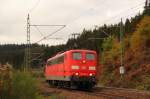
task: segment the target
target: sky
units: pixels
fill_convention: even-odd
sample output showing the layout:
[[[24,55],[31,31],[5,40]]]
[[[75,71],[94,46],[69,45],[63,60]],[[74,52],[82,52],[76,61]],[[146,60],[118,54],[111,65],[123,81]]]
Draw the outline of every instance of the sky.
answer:
[[[0,0],[0,14],[1,12],[0,19],[0,44],[21,44],[26,43],[26,38],[27,18],[28,12],[30,16],[30,24],[33,25],[66,25],[66,27],[61,30],[48,38],[38,43],[41,44],[48,44],[50,45],[65,44],[68,39],[69,38],[70,38],[72,33],[81,33],[85,27],[85,29],[94,29],[97,24],[97,26],[101,26],[104,24],[113,24],[118,22],[122,19],[125,20],[126,18],[130,18],[143,11],[144,4],[145,0]],[[30,27],[31,39],[31,43],[34,43],[46,36],[56,31],[62,27],[51,27],[47,26],[43,27],[38,26],[36,27],[32,26]],[[58,39],[53,39],[55,38],[60,38]]]

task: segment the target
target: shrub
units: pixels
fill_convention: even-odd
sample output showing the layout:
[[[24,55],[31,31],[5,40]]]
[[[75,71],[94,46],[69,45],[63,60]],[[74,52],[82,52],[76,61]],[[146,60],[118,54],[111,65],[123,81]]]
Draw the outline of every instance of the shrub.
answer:
[[[36,79],[31,76],[29,72],[14,71],[10,77],[10,75],[11,74],[6,74],[9,75],[8,77],[5,76],[7,75],[3,76],[3,81],[2,79],[3,84],[1,92],[2,92],[1,94],[1,98],[4,99],[41,99],[43,98],[39,95],[38,90],[38,84]]]
[[[26,72],[22,72],[18,71],[13,74],[12,83],[12,95],[13,99],[39,99],[43,98],[38,94],[38,88],[37,84],[38,84],[36,79],[31,76],[30,73]]]

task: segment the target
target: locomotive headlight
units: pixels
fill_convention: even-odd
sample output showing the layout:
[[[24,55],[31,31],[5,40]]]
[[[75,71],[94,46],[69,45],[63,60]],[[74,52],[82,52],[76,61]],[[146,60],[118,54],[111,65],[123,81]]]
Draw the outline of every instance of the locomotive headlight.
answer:
[[[79,69],[79,66],[75,65],[74,65],[70,68],[75,69]]]
[[[75,73],[76,76],[80,75],[78,74],[80,73]]]
[[[89,76],[92,76],[94,74],[90,73]]]
[[[89,70],[96,70],[95,66],[89,66]]]

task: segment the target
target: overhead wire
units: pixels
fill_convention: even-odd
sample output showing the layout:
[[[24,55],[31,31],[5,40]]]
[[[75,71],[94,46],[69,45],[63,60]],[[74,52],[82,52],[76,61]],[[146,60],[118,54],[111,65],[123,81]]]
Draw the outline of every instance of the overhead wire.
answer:
[[[137,13],[141,8],[140,6],[139,8],[137,8],[133,10],[131,11],[133,12],[130,12],[127,14],[126,15],[115,18],[112,20],[114,22],[115,21],[116,22],[120,21],[121,17],[125,22],[125,18],[126,20],[128,18],[129,20],[129,16],[131,19],[133,14],[134,16],[136,12]],[[111,21],[110,19],[109,21],[105,21],[107,22],[111,22]],[[140,13],[140,12],[139,11],[139,13]],[[107,24],[108,24],[109,23],[107,23]]]
[[[43,34],[37,26],[34,26],[41,35],[41,36],[45,37],[44,36]]]
[[[136,10],[140,8],[139,6],[140,6],[144,3],[146,2],[143,2],[139,4],[124,11],[123,11],[116,15],[106,20],[102,21],[102,23],[105,23],[110,21],[113,20],[113,21],[117,19],[118,20],[119,19],[120,21],[120,18],[124,18],[122,17],[117,17],[119,16],[126,12],[130,10]],[[102,29],[99,30],[102,31],[106,36],[110,36],[111,38],[111,32],[110,34],[106,32]],[[133,11],[132,13],[125,16],[124,17],[126,17],[130,15],[134,14]],[[94,29],[98,27],[98,25],[94,25]],[[96,26],[96,27],[95,28],[95,26]],[[93,39],[93,38],[92,37],[92,39]],[[100,37],[100,39],[101,39],[101,38]]]
[[[44,36],[43,34],[37,26],[39,25],[31,25],[29,26],[34,26],[41,35],[42,36],[44,37],[43,38],[35,42],[36,43],[38,43],[46,39],[59,31],[63,29],[66,25],[65,26],[59,25],[45,25],[46,26],[63,26],[61,28],[57,30],[46,36]],[[40,0],[38,0],[35,4],[29,11],[30,14],[33,10],[35,10],[35,9],[38,5],[40,2]],[[41,26],[42,26],[42,25],[41,24]],[[44,25],[43,25],[43,26],[44,26]]]
[[[66,26],[62,27],[48,35],[43,37],[43,38],[35,42],[36,43],[38,43],[44,40],[58,32],[64,28]],[[133,9],[142,4],[143,4],[143,2],[139,4],[134,7],[131,8],[124,11],[112,17],[111,19],[114,19],[115,16],[116,19],[117,16],[123,13],[124,13],[129,10]],[[38,0],[38,1],[34,7],[30,10],[30,12],[35,9],[38,4],[40,1],[41,0]],[[42,32],[35,26],[42,36],[43,36]],[[79,17],[72,21],[70,24],[76,20],[82,16],[79,16]],[[106,20],[104,21],[110,21],[110,19]],[[104,2],[105,0],[102,1]],[[68,23],[67,26],[69,25]],[[144,1],[144,3],[145,3],[145,2]]]
[[[38,5],[40,2],[40,0],[38,0],[35,4],[29,11],[30,14],[33,10],[35,10],[35,9]]]
[[[43,37],[43,38],[35,42],[36,43],[38,43],[42,41],[55,34],[64,28],[65,28],[65,25],[55,31],[48,35]]]
[[[44,39],[47,39],[47,38],[60,31],[61,30],[67,25],[63,26],[57,30],[46,36],[43,35],[43,34],[40,30],[36,25],[33,25],[41,35],[41,36],[43,36],[43,38],[35,42],[35,43],[38,43],[44,40]],[[33,10],[35,10],[36,7],[38,6],[39,3],[40,3],[40,0],[37,1],[36,4],[31,8],[28,13],[31,13]],[[37,57],[33,59],[36,59],[42,56],[43,54],[41,54]],[[53,26],[56,26],[56,25],[53,25]],[[60,24],[59,26],[61,26]],[[30,25],[31,26],[31,25]],[[52,26],[52,25],[51,25]],[[58,26],[58,25],[57,25]],[[57,38],[58,39],[58,38]],[[34,43],[33,43],[34,44]]]
[[[81,14],[78,16],[72,21],[65,25],[67,26],[71,25],[73,22],[82,17],[82,14]],[[104,3],[108,0],[103,0],[99,3],[106,4]],[[91,8],[89,8],[84,12],[88,12]],[[68,34],[69,37],[71,34]]]
[[[122,15],[122,13],[124,13],[132,9],[134,9],[139,6],[143,4],[144,3],[146,2],[143,2],[130,8],[124,11],[123,11],[116,15],[112,17],[101,22],[101,23],[105,23],[115,19],[119,16]],[[66,25],[68,26],[73,22],[80,18],[81,16],[78,17],[73,20],[73,21]],[[102,2],[103,4],[108,0],[103,0]],[[90,10],[85,10],[88,11]],[[69,33],[68,36],[70,35]],[[90,7],[89,9],[91,9]],[[138,0],[136,0],[136,1],[137,1]],[[120,18],[121,17],[119,17],[119,18]],[[95,26],[95,25],[94,24],[94,26]]]
[[[140,9],[141,4],[143,7],[143,3],[146,3],[144,2],[143,2],[139,4],[124,11],[123,11],[120,13],[112,17],[111,18],[104,21],[102,22],[106,22],[105,23],[112,20],[114,21],[114,18],[116,21],[116,18],[119,18],[120,20],[120,17],[117,16],[123,15],[121,14],[124,13],[130,10],[135,10]],[[112,34],[108,35],[108,33],[106,33],[102,28],[101,30],[104,34],[108,36],[112,36],[110,35]],[[126,17],[130,15],[135,14],[135,12],[133,12],[125,16],[124,17]],[[98,39],[104,39],[102,38],[95,38]],[[95,28],[95,26],[98,27],[98,25],[94,25]],[[122,18],[123,18],[122,16],[121,19]],[[93,37],[92,39],[94,39]],[[90,39],[91,39],[91,38],[90,37]]]
[[[31,13],[34,9],[35,11],[35,9],[38,5],[40,2],[40,0],[38,0],[35,4],[30,10],[29,12]],[[42,36],[44,36],[41,31],[40,31],[38,27],[35,26],[35,27],[39,32],[41,35]],[[117,18],[115,17],[122,13],[124,12],[124,11],[120,13],[115,16],[111,17],[113,18],[110,18],[114,20],[114,18]],[[78,17],[70,23],[70,24],[76,20],[82,16],[80,16]],[[39,42],[45,39],[46,38],[48,37],[44,37],[40,40],[39,41]],[[105,4],[103,3],[106,2],[106,0],[103,0],[101,3]],[[106,20],[104,21],[110,21],[110,19]],[[133,7],[131,8],[129,9],[131,9],[135,8]],[[137,4],[135,7],[138,6]],[[67,26],[69,25],[68,23]],[[139,5],[141,5],[140,3]],[[126,11],[128,11],[127,9]],[[59,30],[58,29],[58,31],[59,31]],[[52,34],[53,34],[53,33],[52,32]],[[69,35],[70,35],[70,34],[69,33]],[[50,36],[51,36],[51,35],[50,34]],[[38,42],[38,41],[37,40],[37,42]]]
[[[40,55],[34,58],[29,62],[31,62],[35,60],[36,60],[44,55],[44,53],[40,53]]]
[[[43,37],[43,38],[33,43],[33,44],[36,43],[35,44],[40,42],[46,39],[54,34],[58,32],[64,28],[65,28],[65,25],[63,26],[57,30],[48,35]],[[38,59],[38,58],[43,56],[45,54],[41,53],[40,55],[30,61],[32,62],[34,60]],[[58,38],[57,37],[57,39],[58,39]]]
[[[44,36],[44,37],[36,42],[37,43],[38,43],[44,40],[45,39],[46,39],[56,33],[64,28],[64,27],[61,28],[57,30],[46,36],[43,35],[41,31],[39,29],[39,27],[38,29],[35,25],[35,27],[39,32],[42,36]],[[114,16],[109,19],[108,19],[103,22],[107,22],[111,20],[112,18],[114,21],[114,17],[115,18],[121,14],[126,12],[127,11],[135,8],[142,4],[143,4],[143,2],[131,8],[121,12],[121,13],[118,14]],[[38,0],[34,7],[30,10],[30,12],[34,10],[38,4],[39,4],[40,0]],[[81,17],[79,17],[74,20],[74,21],[79,18]],[[104,2],[106,0],[103,0],[103,4]],[[69,25],[68,23],[67,25]],[[145,3],[145,2],[144,1],[144,3]]]
[[[40,0],[38,0],[38,2],[35,4],[35,6],[30,10],[30,12],[35,9],[39,2],[40,2]],[[71,22],[66,25],[67,26],[82,16],[81,15],[78,17],[76,18]],[[36,42],[40,42],[48,37],[43,37],[42,39]],[[40,33],[43,36],[42,32],[39,29],[37,29]],[[103,3],[104,4],[104,2],[106,2],[106,0],[104,0],[101,3]],[[91,8],[89,8],[90,10]],[[88,11],[88,10],[87,10]],[[36,25],[35,25],[36,26]],[[37,28],[37,27],[36,27]],[[53,34],[53,33],[52,33]],[[69,34],[70,35],[70,34]],[[51,35],[50,36],[51,36]]]
[[[124,13],[130,11],[128,10],[133,10],[138,7],[142,5],[142,4],[146,2],[143,2],[135,6],[121,12],[114,16],[113,16],[110,18],[103,21],[102,22],[102,23],[106,23],[107,22],[115,19],[118,18],[118,16],[122,15]],[[120,18],[121,17],[119,17],[119,18]]]
[[[122,17],[122,18],[126,18],[130,16],[136,14],[134,13],[138,11],[139,11],[139,13],[141,12],[139,10],[142,8],[138,7],[140,8],[134,9],[136,10],[132,12]]]

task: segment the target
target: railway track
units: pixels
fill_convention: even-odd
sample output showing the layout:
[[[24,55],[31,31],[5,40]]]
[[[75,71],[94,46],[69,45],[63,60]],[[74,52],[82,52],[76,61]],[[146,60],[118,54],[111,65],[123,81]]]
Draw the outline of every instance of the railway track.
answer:
[[[115,88],[111,87],[113,88],[107,88],[107,86],[105,90],[104,86],[102,90],[102,88],[96,88],[89,92],[85,91],[73,90],[72,92],[75,94],[79,93],[82,94],[87,94],[91,96],[91,97],[94,96],[104,99],[150,99],[150,92],[145,92],[147,91],[143,92],[135,90],[126,89],[122,88],[124,89],[119,88]]]
[[[66,88],[62,89],[63,88],[54,88],[50,87],[46,84],[45,83],[44,88],[42,94],[46,96],[50,96],[50,94],[54,94],[54,93],[58,94],[62,94],[68,98],[66,99],[150,99],[150,92],[145,91],[141,91],[130,89],[121,88],[107,87],[97,87],[90,91],[76,90],[74,90]]]
[[[150,92],[146,91],[141,91],[133,89],[120,88],[110,87],[98,87],[94,90],[97,92],[98,92],[102,94],[106,94],[111,96],[122,97],[124,99],[150,99]]]
[[[89,99],[93,99],[92,97],[96,97],[98,98],[93,98],[96,99],[136,99],[138,98],[134,98],[130,96],[121,95],[119,94],[115,94],[103,92],[91,92],[77,91],[72,91],[75,96],[78,94],[82,94],[81,95],[85,94],[90,95],[88,97]],[[78,99],[78,98],[77,97],[77,99]]]

